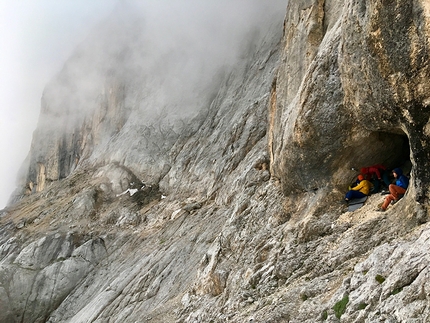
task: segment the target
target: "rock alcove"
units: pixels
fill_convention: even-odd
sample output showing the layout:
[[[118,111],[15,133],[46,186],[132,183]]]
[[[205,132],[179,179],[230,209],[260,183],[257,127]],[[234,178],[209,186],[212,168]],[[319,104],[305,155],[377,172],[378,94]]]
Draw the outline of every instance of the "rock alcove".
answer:
[[[385,132],[373,132],[363,143],[363,150],[367,150],[367,153],[363,153],[365,158],[360,163],[366,162],[366,165],[355,165],[355,167],[358,171],[361,167],[369,166],[375,164],[381,164],[385,166],[390,170],[399,167],[404,170],[405,174],[409,174],[411,170],[411,163],[409,139],[405,133],[400,130],[391,133]],[[354,165],[354,159],[350,162]]]

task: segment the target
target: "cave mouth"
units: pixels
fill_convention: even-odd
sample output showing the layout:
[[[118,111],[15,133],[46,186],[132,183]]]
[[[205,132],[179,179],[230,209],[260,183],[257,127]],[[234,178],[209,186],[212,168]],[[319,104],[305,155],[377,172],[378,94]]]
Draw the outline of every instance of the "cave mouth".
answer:
[[[397,129],[392,132],[372,132],[367,139],[363,146],[365,148],[361,149],[362,154],[362,158],[360,158],[360,167],[366,167],[377,164],[383,164],[391,174],[391,170],[398,167],[401,168],[405,175],[410,176],[412,168],[411,156],[409,138],[403,131]]]
[[[402,133],[389,133],[379,132],[378,135],[380,139],[385,146],[389,147],[389,151],[385,154],[381,156],[383,160],[382,163],[384,165],[389,169],[393,169],[397,167],[401,167],[405,175],[409,175],[411,171],[412,167],[410,145],[408,136],[402,131],[399,131]]]
[[[394,178],[391,171],[395,168],[401,168],[404,174],[410,178],[413,167],[413,156],[411,156],[410,143],[408,135],[400,129],[390,129],[390,132],[384,131],[373,131],[362,137],[354,141],[354,144],[345,151],[343,157],[346,158],[350,166],[349,169],[354,171],[354,175],[351,180],[351,172],[342,174],[339,183],[342,188],[346,180],[350,183],[354,182],[361,169],[367,167],[379,164],[385,166],[388,173],[390,182],[393,182]],[[337,161],[340,163],[344,162],[341,158]]]

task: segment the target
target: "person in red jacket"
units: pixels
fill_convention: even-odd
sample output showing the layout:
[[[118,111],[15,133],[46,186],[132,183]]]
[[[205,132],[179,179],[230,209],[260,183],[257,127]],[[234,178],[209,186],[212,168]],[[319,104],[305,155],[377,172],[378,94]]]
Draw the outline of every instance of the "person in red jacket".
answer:
[[[390,184],[390,181],[388,177],[388,172],[385,166],[380,164],[370,166],[361,168],[360,172],[364,177],[364,178],[372,183],[374,188],[373,192],[375,192],[375,193],[380,191],[381,183],[384,187],[384,190],[388,188]]]

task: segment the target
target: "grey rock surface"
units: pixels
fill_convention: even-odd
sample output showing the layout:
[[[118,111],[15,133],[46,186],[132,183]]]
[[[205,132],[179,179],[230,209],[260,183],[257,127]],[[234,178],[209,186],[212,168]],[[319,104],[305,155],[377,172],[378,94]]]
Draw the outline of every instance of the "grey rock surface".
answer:
[[[105,63],[85,74],[71,73],[87,59],[101,54],[83,46],[45,90],[40,120],[28,159],[29,167],[13,202],[0,213],[0,308],[0,322],[100,322],[310,322],[428,322],[430,318],[428,191],[429,183],[429,63],[430,5],[425,1],[301,0],[288,2],[284,23],[278,14],[247,43],[245,54],[210,84],[198,84],[198,97],[182,98],[178,106],[196,103],[185,117],[169,119],[162,108],[151,116],[145,104],[154,105],[156,96],[142,97],[144,91],[156,93],[135,59],[144,53],[130,51],[126,58],[107,51]],[[382,162],[389,167],[402,166],[412,181],[406,195],[384,213],[374,211],[385,197],[373,193],[362,208],[350,213],[339,202],[356,173],[350,169]],[[140,26],[132,19],[115,41],[127,47],[127,32]],[[78,91],[86,79],[94,86]],[[139,44],[146,42],[144,36],[132,39]]]

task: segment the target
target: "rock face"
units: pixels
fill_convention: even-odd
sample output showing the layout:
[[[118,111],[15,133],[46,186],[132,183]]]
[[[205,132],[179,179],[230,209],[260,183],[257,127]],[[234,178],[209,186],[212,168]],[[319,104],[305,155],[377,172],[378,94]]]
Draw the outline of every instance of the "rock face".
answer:
[[[0,213],[0,307],[0,322],[339,322],[426,322],[430,320],[430,258],[429,254],[430,226],[427,222],[429,200],[430,72],[429,68],[430,6],[426,0],[405,1],[303,0],[288,2],[283,29],[280,15],[270,16],[270,22],[250,39],[239,59],[210,82],[189,86],[197,96],[178,96],[175,105],[168,100],[157,106],[157,88],[164,80],[156,78],[149,82],[141,60],[148,58],[139,50],[146,40],[143,32],[130,39],[139,46],[131,48],[127,34],[140,27],[137,19],[118,20],[116,41],[120,50],[109,52],[92,37],[89,43],[99,46],[81,48],[44,92],[40,119],[28,160],[29,167],[11,204]],[[376,163],[403,168],[411,180],[406,196],[382,214],[374,211],[384,197],[374,193],[362,208],[350,213],[339,203],[355,172],[350,170]],[[91,70],[85,63],[104,53],[108,58]],[[170,113],[194,104],[180,119]]]
[[[271,130],[272,134],[271,151],[273,156],[272,171],[283,183],[284,191],[316,189],[330,182],[336,186],[348,179],[346,167],[379,162],[395,167],[410,158],[413,164],[413,175],[417,198],[422,202],[428,199],[427,187],[421,183],[428,182],[428,150],[423,147],[423,130],[428,122],[427,108],[430,94],[427,78],[429,73],[428,60],[428,5],[423,1],[397,2],[391,6],[383,2],[344,2],[329,1],[329,7],[343,7],[343,11],[331,12],[325,20],[326,2],[304,2],[297,2],[287,16],[283,58],[277,78],[271,113]]]

